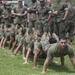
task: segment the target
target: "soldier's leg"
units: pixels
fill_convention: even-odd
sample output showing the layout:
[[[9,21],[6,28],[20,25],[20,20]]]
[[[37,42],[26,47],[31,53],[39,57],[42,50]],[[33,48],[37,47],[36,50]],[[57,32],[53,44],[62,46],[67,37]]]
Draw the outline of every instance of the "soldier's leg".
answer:
[[[33,23],[31,20],[29,23],[29,29],[32,33]]]
[[[74,38],[74,33],[73,35],[74,29],[74,23],[70,23],[70,27],[69,34],[70,42],[72,42]]]
[[[2,47],[3,43],[5,37],[2,37],[0,44],[0,47]]]
[[[58,37],[59,33],[59,23],[55,22],[53,22],[54,26],[54,32]]]
[[[23,56],[24,61],[26,58],[26,48],[27,47],[23,46],[22,54]]]
[[[19,43],[17,47],[14,51],[14,55],[16,55],[21,47],[23,45]]]
[[[5,45],[7,39],[5,38],[3,42],[2,48],[4,49]]]
[[[59,23],[59,37],[64,36],[66,36],[66,33],[64,21],[63,21]]]
[[[40,54],[40,49],[36,48],[33,60],[33,68],[36,68],[38,55]]]
[[[49,31],[49,26],[47,22],[45,22],[45,24],[43,26],[43,31],[48,33]]]
[[[9,49],[10,49],[14,40],[13,36],[12,38],[11,36],[9,43]]]
[[[31,50],[32,49],[28,48],[26,55],[25,63],[28,63],[28,58],[30,54]]]
[[[12,51],[11,49],[12,54],[13,54],[15,47],[17,43],[16,41],[15,41],[12,47]]]
[[[16,55],[21,47],[22,45],[23,39],[21,35],[18,35],[18,45],[14,52],[14,55]]]

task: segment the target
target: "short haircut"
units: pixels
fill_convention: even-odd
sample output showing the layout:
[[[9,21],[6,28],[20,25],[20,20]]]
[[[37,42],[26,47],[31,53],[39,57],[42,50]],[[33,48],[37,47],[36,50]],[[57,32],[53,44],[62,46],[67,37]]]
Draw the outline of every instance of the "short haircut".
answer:
[[[67,40],[67,37],[65,36],[61,36],[60,35],[59,40],[64,39],[62,40]]]

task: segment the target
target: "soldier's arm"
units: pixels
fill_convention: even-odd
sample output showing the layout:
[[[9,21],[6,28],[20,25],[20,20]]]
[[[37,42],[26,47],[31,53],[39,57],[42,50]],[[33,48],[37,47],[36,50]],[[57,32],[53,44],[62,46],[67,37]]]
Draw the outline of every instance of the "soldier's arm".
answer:
[[[51,14],[49,14],[48,17],[47,22],[49,22],[51,17]]]
[[[26,13],[20,14],[19,15],[19,16],[23,16],[27,15],[27,11],[24,12]]]
[[[29,17],[30,15],[31,14],[27,13],[27,21],[29,24]]]
[[[47,57],[46,59],[43,66],[42,74],[46,72],[48,65],[49,61]]]
[[[70,60],[75,70],[75,56],[74,52],[72,48],[71,47],[68,53]]]
[[[71,61],[71,62],[75,70],[75,56],[69,60]]]
[[[49,61],[50,63],[51,61],[53,57],[52,58],[53,53],[52,53],[51,49],[47,51],[47,56],[45,61],[43,65],[43,67],[42,74],[46,72],[48,65]]]
[[[64,67],[64,56],[62,56],[60,57],[61,63],[61,67]]]
[[[68,9],[67,11],[66,9],[65,14],[63,18],[63,20],[65,20],[68,14]]]
[[[65,14],[64,15],[63,20],[65,20],[68,14],[68,6],[64,5]]]
[[[47,22],[51,21],[50,20],[52,11],[50,10],[48,13],[48,17]]]

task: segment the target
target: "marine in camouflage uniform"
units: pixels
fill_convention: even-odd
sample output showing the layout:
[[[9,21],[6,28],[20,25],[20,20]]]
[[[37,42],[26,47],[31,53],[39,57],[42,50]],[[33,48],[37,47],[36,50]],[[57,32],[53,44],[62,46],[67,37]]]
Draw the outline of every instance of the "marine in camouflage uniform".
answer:
[[[12,47],[12,54],[16,55],[18,51],[21,47],[23,43],[23,37],[22,32],[22,28],[21,26],[18,30],[18,33],[15,37],[15,41]],[[15,49],[16,44],[17,46]]]
[[[28,58],[30,54],[31,51],[34,55],[35,53],[35,49],[36,49],[38,45],[41,40],[41,36],[37,34],[36,33],[34,39],[32,39],[28,45],[26,56],[24,64],[28,63]]]
[[[24,24],[26,20],[27,12],[27,8],[22,5],[22,1],[18,1],[18,5],[14,7],[12,11],[12,15],[15,16],[14,23],[14,24],[18,24],[18,26],[24,26]]]
[[[32,28],[36,28],[36,10],[37,4],[36,0],[31,0],[31,2],[28,7],[28,14],[29,26],[28,26],[30,30],[31,32],[32,30]]]
[[[71,43],[73,41],[74,37],[74,33],[72,32],[74,32],[74,28],[75,16],[75,8],[74,10],[72,3],[71,5],[70,1],[67,1],[69,10],[69,12],[66,19],[66,30],[68,34],[68,36],[69,42],[67,43]]]
[[[11,9],[10,4],[7,3],[6,5],[6,9],[3,10],[2,17],[4,21],[5,25],[5,28],[7,26],[11,26]]]
[[[37,30],[41,31],[40,32],[40,33],[47,32],[49,31],[49,27],[48,23],[50,18],[49,19],[50,15],[49,17],[50,13],[50,8],[46,5],[45,0],[40,0],[40,4],[38,4],[37,9],[37,13],[36,11],[37,17]]]
[[[65,27],[66,25],[65,24],[65,20],[67,16],[68,12],[68,7],[65,3],[61,2],[57,3],[59,4],[56,4],[54,11],[58,12],[57,13],[56,19],[57,17],[55,28],[57,29],[55,31],[58,36],[58,37],[66,35],[66,31]]]
[[[52,33],[57,33],[55,31],[56,19],[57,21],[56,15],[56,11],[54,11],[55,6],[56,5],[52,3],[51,0],[47,0],[48,1],[47,4],[48,8],[49,7],[51,11],[50,10],[51,15],[50,16],[49,27],[50,27],[49,30],[50,35],[52,36]]]
[[[42,73],[45,73],[47,69],[48,65],[48,63],[50,63],[53,58],[56,57],[60,57],[61,63],[62,68],[64,65],[64,56],[67,55],[68,55],[73,66],[75,69],[75,56],[74,52],[72,48],[68,43],[67,45],[67,39],[65,37],[61,37],[58,43],[52,45],[49,49],[47,53],[47,56],[44,63]],[[63,43],[62,44],[62,42],[63,42]]]
[[[34,52],[34,60],[33,60],[34,65],[33,66],[35,68],[37,64],[37,59],[39,55],[43,55],[44,54],[44,56],[46,56],[48,50],[50,48],[52,43],[58,42],[57,41],[53,40],[53,42],[52,43],[51,42],[49,42],[50,39],[49,38],[48,36],[46,36],[48,34],[44,35],[41,37],[41,41],[38,43],[37,47],[35,48],[35,52]],[[51,44],[50,44],[51,43]]]
[[[3,10],[2,3],[0,1],[0,25],[2,22],[2,14]]]
[[[17,35],[17,31],[16,27],[12,26],[10,32],[10,37],[9,46],[9,50],[11,48],[13,43],[15,40],[15,36]]]

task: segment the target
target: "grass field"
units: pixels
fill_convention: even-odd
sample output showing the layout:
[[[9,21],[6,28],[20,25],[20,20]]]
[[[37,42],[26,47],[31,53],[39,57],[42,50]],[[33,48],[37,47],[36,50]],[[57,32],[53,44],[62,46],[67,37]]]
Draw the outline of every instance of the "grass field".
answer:
[[[5,49],[1,49],[0,47],[0,75],[41,75],[42,67],[44,60],[45,59],[40,59],[42,58],[38,59],[38,64],[37,62],[38,65],[36,69],[33,69],[33,65],[32,60],[33,60],[33,56],[31,55],[29,59],[29,63],[27,64],[23,64],[24,61],[23,61],[21,52],[19,51],[17,55],[18,56],[13,57],[11,56],[11,52],[12,51],[8,50],[7,46]],[[54,64],[50,63],[46,72],[45,75],[61,75],[59,74],[64,75],[75,75],[75,70],[73,68],[68,56],[65,56],[65,68],[63,69],[62,70],[60,66],[60,62],[59,58],[55,58],[53,59],[59,63]],[[74,42],[72,46],[75,52],[75,45],[74,47],[75,43],[75,39]]]

